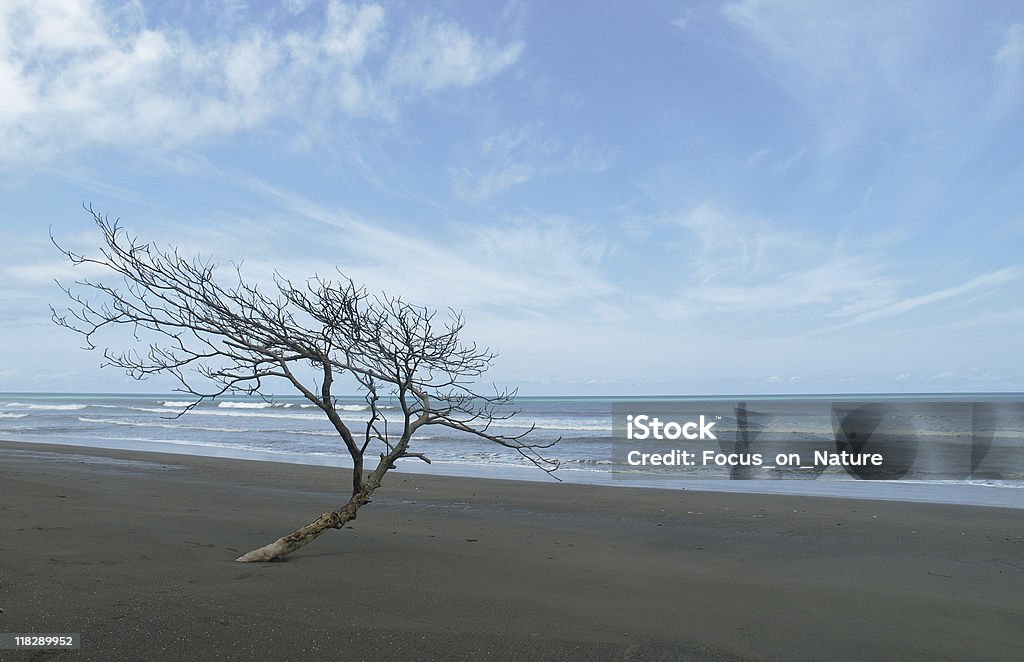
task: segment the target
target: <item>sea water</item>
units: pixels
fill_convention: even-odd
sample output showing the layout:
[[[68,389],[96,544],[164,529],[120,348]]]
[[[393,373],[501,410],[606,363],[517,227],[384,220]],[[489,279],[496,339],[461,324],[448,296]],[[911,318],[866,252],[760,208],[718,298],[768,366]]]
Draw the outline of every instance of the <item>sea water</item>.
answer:
[[[542,443],[559,439],[558,443],[541,453],[562,463],[556,475],[566,482],[664,488],[890,499],[1014,507],[1024,507],[1024,396],[1003,394],[873,395],[660,398],[544,397],[517,399],[518,416],[494,423],[490,432],[513,435],[535,426],[527,439]],[[737,404],[752,411],[771,412],[771,424],[757,442],[768,448],[780,444],[832,444],[836,433],[835,421],[828,414],[832,402],[912,405],[926,403],[913,417],[914,432],[926,458],[959,451],[964,439],[955,432],[968,428],[972,405],[981,402],[1000,411],[997,428],[986,441],[1001,460],[998,473],[935,478],[926,473],[906,475],[902,480],[857,480],[855,476],[832,473],[827,480],[800,480],[767,470],[734,481],[722,476],[683,475],[627,466],[617,454],[613,410],[653,402],[693,409],[736,410]],[[265,400],[247,397],[224,397],[183,411],[192,401],[179,395],[91,394],[7,394],[0,394],[0,439],[31,442],[334,466],[350,465],[341,439],[321,410],[301,397],[283,396]],[[494,443],[438,426],[423,427],[413,438],[412,451],[425,454],[432,462],[429,466],[413,458],[400,461],[398,470],[478,477],[553,480],[514,451]],[[354,432],[364,428],[369,407],[359,396],[338,398],[339,411]],[[400,411],[394,403],[383,403],[381,412],[395,424]],[[722,434],[736,433],[724,421],[717,430]],[[375,459],[380,449],[367,454]]]

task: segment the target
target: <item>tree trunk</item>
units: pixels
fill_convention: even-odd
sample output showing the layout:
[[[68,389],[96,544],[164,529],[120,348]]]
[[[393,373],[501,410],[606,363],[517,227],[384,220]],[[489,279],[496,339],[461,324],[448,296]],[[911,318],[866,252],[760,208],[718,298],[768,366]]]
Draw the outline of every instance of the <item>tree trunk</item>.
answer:
[[[340,509],[326,512],[315,520],[272,543],[251,551],[235,559],[239,563],[274,561],[302,547],[315,539],[328,528],[341,528],[348,522],[356,518],[357,511],[361,505],[369,502],[369,492],[364,488],[353,495],[347,504]]]

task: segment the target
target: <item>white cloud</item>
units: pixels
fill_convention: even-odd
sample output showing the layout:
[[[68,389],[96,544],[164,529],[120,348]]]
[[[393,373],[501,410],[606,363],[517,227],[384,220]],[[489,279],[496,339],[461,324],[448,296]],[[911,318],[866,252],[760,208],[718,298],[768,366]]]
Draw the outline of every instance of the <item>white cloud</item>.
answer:
[[[991,291],[1020,279],[1024,273],[1024,269],[1017,267],[1008,267],[974,277],[958,285],[930,292],[926,294],[904,298],[865,310],[846,322],[829,330],[834,330],[877,320],[898,316],[916,309],[955,299],[959,299],[975,293]]]
[[[566,165],[570,168],[576,170],[595,173],[603,172],[611,167],[615,158],[609,150],[600,148],[588,141],[581,141],[572,146],[566,159]]]
[[[953,72],[935,69],[933,46],[921,37],[933,27],[932,18],[917,5],[888,3],[865,0],[843,0],[825,3],[809,3],[756,0],[739,0],[723,5],[722,15],[741,36],[732,45],[747,55],[754,64],[817,116],[823,146],[830,151],[841,149],[859,139],[877,139],[871,132],[877,122],[891,127],[894,123],[934,121],[937,106],[948,107],[950,100],[946,93],[946,76],[953,77]]]
[[[887,264],[880,256],[852,251],[802,232],[779,229],[767,220],[731,213],[710,202],[705,202],[683,214],[667,219],[669,223],[686,230],[688,236],[681,244],[689,249],[679,261],[685,269],[678,296],[664,303],[663,310],[671,315],[694,310],[729,312],[758,312],[803,309],[812,311],[817,316],[826,316],[855,302],[891,296],[896,284],[887,274]]]
[[[94,0],[55,2],[12,0],[0,5],[0,146],[0,163],[40,163],[91,145],[161,149],[181,147],[246,131],[279,120],[292,120],[297,127],[317,121],[317,115],[395,118],[404,98],[482,83],[514,63],[524,48],[522,41],[506,44],[480,39],[453,22],[414,21],[411,37],[388,33],[384,8],[374,3],[355,7],[334,0],[326,6],[323,27],[283,33],[262,25],[247,25],[215,40],[200,40],[179,27],[147,28],[139,16],[110,11]]]
[[[800,150],[791,156],[776,162],[772,167],[772,172],[776,174],[781,174],[788,171],[797,163],[802,159],[806,151],[806,148],[801,148]]]
[[[508,311],[544,311],[553,317],[583,312],[590,315],[604,308],[606,299],[619,291],[604,275],[604,265],[611,250],[602,234],[565,218],[547,216],[511,219],[493,225],[455,223],[444,238],[387,227],[383,224],[340,210],[327,208],[301,196],[277,188],[252,177],[240,176],[236,181],[264,197],[287,214],[287,221],[282,221],[279,231],[293,233],[299,219],[325,224],[341,232],[325,233],[321,230],[323,256],[320,260],[307,253],[293,260],[280,256],[272,262],[254,255],[245,261],[251,273],[271,273],[276,269],[294,278],[304,278],[315,272],[325,275],[333,274],[335,265],[342,265],[346,275],[377,290],[400,294],[414,302],[437,307],[496,308]],[[239,259],[237,240],[224,239],[223,254]],[[275,230],[268,222],[261,226],[261,235],[273,238]],[[212,251],[213,238],[203,252]]]
[[[746,163],[749,168],[753,168],[759,165],[771,152],[771,150],[767,148],[760,148],[749,156]]]
[[[284,0],[283,5],[288,12],[294,14],[299,14],[304,12],[309,8],[313,1],[314,0]]]
[[[891,32],[876,30],[889,19],[869,2],[835,2],[826,4],[771,2],[760,0],[741,0],[723,5],[722,12],[729,21],[746,32],[774,56],[822,79],[832,75],[850,76],[852,67],[866,64],[888,45],[877,41],[871,49],[865,49],[869,34],[882,41],[891,36]]]
[[[106,272],[91,265],[84,265],[80,268],[75,267],[65,260],[51,258],[5,265],[1,272],[8,281],[19,284],[31,286],[52,285],[56,279],[65,284],[78,279],[105,275]]]
[[[1024,23],[1016,23],[1008,27],[1005,40],[993,58],[995,62],[1008,66],[1018,66],[1022,59],[1024,59]]]
[[[461,197],[482,199],[527,181],[534,175],[535,169],[532,164],[525,162],[517,162],[504,165],[497,169],[484,173],[474,180],[471,174],[464,170],[456,187],[456,191]]]
[[[329,55],[338,59],[347,67],[354,67],[361,64],[367,53],[380,47],[384,39],[384,9],[378,5],[372,4],[356,9],[345,4],[333,2],[327,8],[327,24],[323,36],[323,50]]]
[[[1005,39],[993,57],[994,68],[999,80],[996,99],[996,109],[1003,112],[1012,111],[1015,106],[1022,87],[1021,74],[1024,67],[1024,23],[1015,23],[1007,28]]]
[[[611,167],[613,158],[609,151],[599,148],[589,141],[581,140],[567,146],[559,139],[548,137],[543,124],[533,124],[486,137],[480,144],[479,154],[473,155],[473,166],[466,166],[453,171],[455,193],[464,199],[477,200],[484,199],[537,177],[570,171],[601,172]]]
[[[771,164],[765,164],[769,157],[773,154],[773,150],[766,148],[759,149],[751,154],[746,161],[746,167],[753,169],[759,169],[766,165],[768,170],[773,174],[779,175],[788,172],[798,163],[803,159],[807,151],[807,147],[802,147],[797,151],[785,158],[775,158]]]
[[[417,23],[411,35],[405,38],[391,59],[389,66],[389,76],[393,81],[411,88],[431,92],[447,87],[469,87],[492,77],[517,61],[525,47],[521,40],[504,45],[489,39],[478,39],[457,24],[445,21],[432,23],[423,19]]]
[[[873,321],[896,317],[916,310],[962,302],[969,302],[1019,281],[1024,275],[1020,267],[1006,267],[975,276],[955,285],[916,295],[906,295],[906,290],[921,284],[896,275],[902,265],[885,254],[886,242],[864,238],[854,245],[825,241],[810,234],[779,229],[767,220],[730,213],[708,201],[668,221],[688,231],[696,248],[680,262],[689,266],[681,280],[680,293],[660,303],[661,314],[692,316],[698,313],[803,313],[809,315],[806,330],[813,334],[829,333]],[[827,318],[842,321],[828,325],[821,325]]]

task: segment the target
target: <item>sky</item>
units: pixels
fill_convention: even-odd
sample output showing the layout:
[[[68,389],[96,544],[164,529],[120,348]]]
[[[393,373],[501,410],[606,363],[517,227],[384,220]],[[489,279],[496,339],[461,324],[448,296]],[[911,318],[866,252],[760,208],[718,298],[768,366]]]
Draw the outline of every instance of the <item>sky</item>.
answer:
[[[0,391],[167,391],[170,381],[135,382],[80,349],[81,339],[51,323],[49,306],[63,303],[58,285],[81,277],[51,245],[50,233],[75,250],[96,249],[100,238],[82,204],[116,217],[139,238],[224,262],[239,261],[254,280],[277,272],[298,279],[339,270],[361,284],[423,305],[464,311],[467,338],[499,350],[489,378],[528,395],[624,395],[1023,391],[1024,360],[1024,6],[1015,2],[539,2],[405,2],[4,0],[0,16]]]

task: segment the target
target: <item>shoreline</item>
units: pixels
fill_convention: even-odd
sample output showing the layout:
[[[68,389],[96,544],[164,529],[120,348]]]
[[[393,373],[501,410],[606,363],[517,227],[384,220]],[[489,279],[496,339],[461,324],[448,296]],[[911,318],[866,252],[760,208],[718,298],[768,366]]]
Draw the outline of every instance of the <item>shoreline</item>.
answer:
[[[1024,509],[1024,483],[1018,486],[932,481],[795,480],[791,479],[731,481],[727,480],[662,478],[651,476],[617,475],[613,472],[564,468],[557,474],[564,483],[619,488],[760,495],[772,495],[939,504]],[[185,453],[172,443],[155,444],[153,450],[140,450],[133,443],[75,444],[64,440],[52,442],[36,438],[20,441],[0,438],[0,443],[101,451],[225,459],[249,462],[264,462],[295,466],[324,467],[345,471],[347,458],[341,453],[330,455],[237,451],[230,448],[179,444],[200,453]],[[399,467],[403,475],[413,474],[422,476],[470,478],[484,480],[507,480],[545,484],[554,481],[533,467],[505,465],[475,465],[471,463],[436,462],[431,465],[408,461]]]
[[[281,563],[237,564],[232,559],[305,523],[344,499],[345,471],[326,467],[0,442],[0,632],[81,632],[83,659],[212,657],[243,659],[254,657],[377,659],[678,659],[940,659],[957,658],[1018,659],[1024,650],[1023,547],[1017,512],[1001,508],[773,495],[758,495],[428,476],[393,472],[349,529],[328,532]]]

